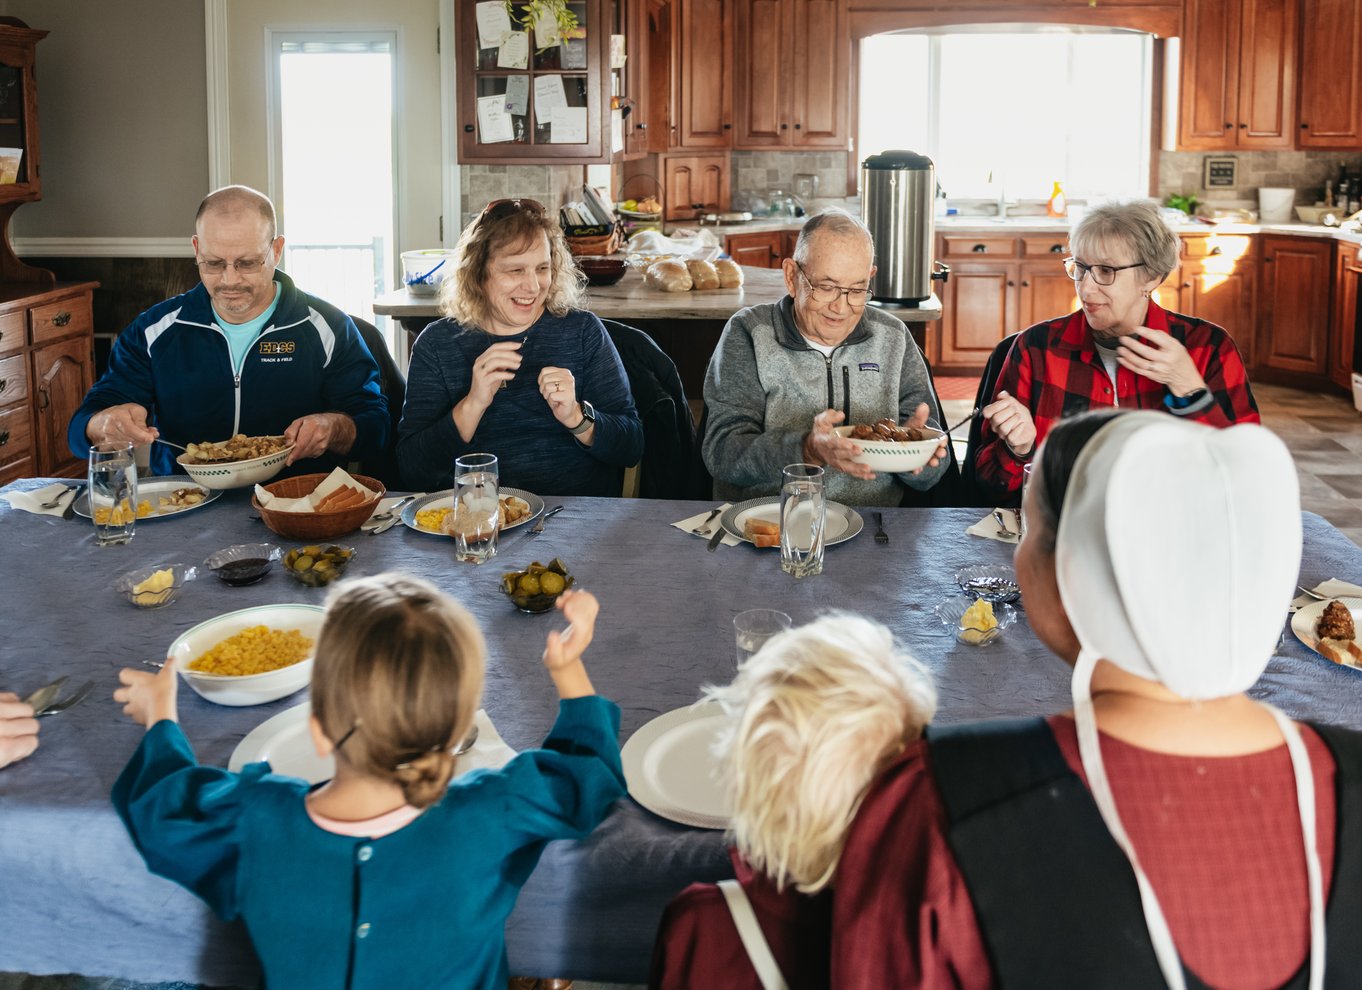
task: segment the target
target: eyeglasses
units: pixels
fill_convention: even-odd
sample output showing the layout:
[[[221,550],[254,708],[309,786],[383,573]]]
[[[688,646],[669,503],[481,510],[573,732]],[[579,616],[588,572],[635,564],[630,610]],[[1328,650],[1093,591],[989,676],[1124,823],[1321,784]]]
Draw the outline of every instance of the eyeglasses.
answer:
[[[1097,285],[1108,286],[1113,284],[1118,272],[1132,268],[1141,267],[1142,263],[1137,263],[1121,266],[1097,265],[1089,265],[1070,257],[1063,260],[1064,267],[1067,275],[1076,283],[1080,283],[1085,275],[1090,274]]]
[[[239,259],[229,263],[238,275],[252,275],[261,271],[271,261],[271,253],[268,249],[263,257],[252,259]],[[196,260],[196,265],[201,273],[217,276],[224,274],[229,265],[226,261],[218,259],[209,261]]]
[[[546,211],[544,205],[532,199],[500,199],[489,202],[480,215],[480,221],[493,222],[503,219],[517,212],[524,212],[536,216],[543,216]]]
[[[812,299],[816,302],[825,304],[834,302],[839,296],[845,296],[848,304],[853,308],[861,308],[865,306],[870,298],[871,292],[870,288],[846,288],[830,284],[821,284],[815,285],[803,268],[801,263],[795,262],[800,274],[808,288]]]

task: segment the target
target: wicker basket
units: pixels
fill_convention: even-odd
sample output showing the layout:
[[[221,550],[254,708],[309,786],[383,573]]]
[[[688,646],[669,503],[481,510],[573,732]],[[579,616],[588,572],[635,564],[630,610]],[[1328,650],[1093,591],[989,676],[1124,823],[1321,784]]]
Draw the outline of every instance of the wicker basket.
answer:
[[[565,237],[570,250],[574,257],[597,256],[609,255],[618,250],[622,243],[620,231],[616,225],[607,234],[581,237],[577,236],[569,236]]]
[[[386,491],[382,481],[355,473],[352,478],[361,485],[378,493],[377,498],[354,507],[320,512],[293,512],[273,510],[261,505],[257,498],[253,496],[252,503],[269,529],[283,537],[305,540],[318,540],[331,539],[357,530],[371,515],[378,500],[382,499]],[[288,478],[263,487],[273,496],[288,498],[300,498],[311,494],[330,474],[315,473]]]

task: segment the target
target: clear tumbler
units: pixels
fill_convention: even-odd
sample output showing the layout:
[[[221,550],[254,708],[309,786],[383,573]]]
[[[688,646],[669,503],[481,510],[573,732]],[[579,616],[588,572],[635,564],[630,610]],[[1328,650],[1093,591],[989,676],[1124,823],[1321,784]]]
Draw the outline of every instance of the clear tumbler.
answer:
[[[824,469],[817,465],[798,463],[783,468],[780,509],[781,570],[798,578],[820,574],[823,567],[825,520]]]
[[[88,497],[98,545],[105,546],[128,543],[133,538],[137,516],[138,494],[138,481],[133,445],[128,442],[105,442],[90,447],[88,458]]]
[[[455,462],[455,502],[446,527],[456,542],[455,554],[459,561],[479,564],[496,555],[499,529],[499,470],[497,456],[485,453],[474,453],[457,458]]]

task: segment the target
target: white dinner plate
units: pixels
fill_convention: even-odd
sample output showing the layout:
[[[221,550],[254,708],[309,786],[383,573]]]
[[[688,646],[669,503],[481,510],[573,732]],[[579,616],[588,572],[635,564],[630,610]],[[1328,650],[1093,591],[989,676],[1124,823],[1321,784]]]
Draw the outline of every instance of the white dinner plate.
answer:
[[[1291,618],[1291,629],[1298,639],[1309,648],[1317,651],[1318,637],[1316,631],[1316,626],[1328,602],[1324,601],[1317,601],[1298,609]],[[1362,598],[1350,597],[1341,597],[1336,600],[1344,604],[1352,614],[1354,623],[1358,628],[1362,628]],[[1350,666],[1360,666],[1356,663],[1344,664]]]
[[[712,753],[712,745],[725,720],[722,710],[716,702],[704,702],[658,716],[637,730],[622,747],[621,756],[628,792],[638,803],[661,817],[684,824],[707,829],[726,829],[729,824],[733,809],[715,778],[718,762]]]
[[[204,507],[222,496],[222,490],[209,489],[185,475],[165,476],[140,480],[138,486],[138,501],[150,501],[154,508],[159,507],[159,497],[168,496],[177,489],[196,488],[207,493],[203,501],[188,507],[154,511],[151,515],[139,517],[138,523],[148,522],[175,516]],[[75,514],[87,518],[91,518],[88,487],[75,498],[73,509]]]
[[[720,524],[727,533],[740,540],[751,543],[744,534],[744,525],[748,519],[757,519],[779,525],[780,501],[779,496],[769,496],[741,502],[724,511],[720,518]],[[841,503],[829,500],[826,504],[824,546],[831,546],[845,542],[855,537],[863,528],[863,519],[856,511]]]
[[[408,504],[403,508],[400,518],[403,524],[414,531],[431,535],[447,535],[438,531],[426,529],[417,525],[415,516],[418,511],[441,508],[452,508],[454,499],[453,489],[435,492]],[[529,505],[529,514],[503,528],[503,532],[515,529],[536,519],[544,510],[544,503],[541,498],[531,493],[515,488],[504,487],[499,489],[499,497],[515,496]]]
[[[228,766],[229,771],[239,772],[248,764],[263,761],[269,762],[273,773],[302,779],[314,784],[325,782],[334,776],[334,757],[319,757],[312,742],[308,726],[311,713],[310,702],[304,702],[275,715],[252,730],[233,751]],[[476,768],[497,768],[509,761],[516,754],[501,738],[485,712],[479,708],[474,719],[478,735],[475,745],[458,759],[455,776]]]

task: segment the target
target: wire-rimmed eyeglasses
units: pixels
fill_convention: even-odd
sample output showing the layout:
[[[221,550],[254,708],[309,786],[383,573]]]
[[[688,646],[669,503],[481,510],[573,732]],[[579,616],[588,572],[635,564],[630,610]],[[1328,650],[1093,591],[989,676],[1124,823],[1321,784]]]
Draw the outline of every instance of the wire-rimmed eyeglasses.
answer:
[[[803,268],[801,263],[795,262],[800,274],[808,288],[812,299],[816,302],[824,304],[832,303],[840,296],[845,296],[849,306],[856,309],[863,308],[867,303],[871,295],[871,289],[864,287],[847,288],[831,284],[816,284],[812,281]]]
[[[1142,263],[1136,263],[1122,266],[1098,265],[1089,265],[1079,261],[1072,257],[1067,257],[1063,262],[1066,274],[1076,283],[1081,283],[1084,276],[1090,274],[1097,285],[1108,286],[1113,284],[1118,272],[1132,268],[1141,267]]]
[[[265,255],[259,258],[247,259],[238,259],[230,263],[222,259],[204,260],[196,260],[195,264],[201,273],[217,276],[224,274],[229,266],[239,275],[252,275],[260,272],[272,259],[268,250]]]

